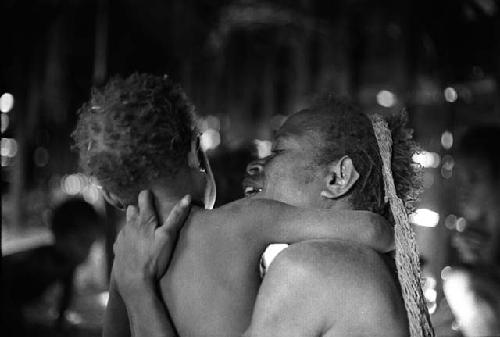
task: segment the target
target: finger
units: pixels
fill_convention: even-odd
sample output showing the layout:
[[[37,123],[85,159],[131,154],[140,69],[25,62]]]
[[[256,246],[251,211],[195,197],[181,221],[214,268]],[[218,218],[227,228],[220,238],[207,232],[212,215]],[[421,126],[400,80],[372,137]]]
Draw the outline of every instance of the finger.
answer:
[[[158,230],[160,232],[164,234],[168,233],[172,235],[176,236],[178,232],[184,223],[186,218],[189,213],[191,204],[191,199],[190,195],[186,195],[176,204],[163,224]]]
[[[123,235],[123,227],[118,234],[113,245],[113,254],[115,255],[117,254],[117,250],[120,242]]]
[[[126,219],[127,223],[135,221],[136,218],[138,213],[137,207],[131,205],[127,207],[126,215]]]
[[[158,265],[155,272],[157,280],[163,276],[170,261],[178,233],[184,223],[186,218],[189,213],[191,200],[190,196],[187,195],[179,201],[174,207],[165,221],[162,226],[155,231],[155,242],[153,250],[157,253],[158,259]]]
[[[139,226],[142,227],[146,226],[148,230],[149,229],[155,229],[158,223],[153,203],[153,196],[151,192],[146,190],[140,192],[139,197],[138,203],[139,209]]]

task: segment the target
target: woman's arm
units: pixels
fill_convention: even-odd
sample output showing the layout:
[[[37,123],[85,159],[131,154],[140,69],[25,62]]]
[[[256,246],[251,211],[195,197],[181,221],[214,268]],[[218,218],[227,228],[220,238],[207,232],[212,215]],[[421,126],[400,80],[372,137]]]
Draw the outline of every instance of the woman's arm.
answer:
[[[123,300],[120,294],[119,294],[115,279],[114,273],[112,271],[109,289],[109,298],[104,318],[103,331],[103,337],[130,337],[130,325],[127,311]]]
[[[127,309],[131,329],[133,337],[154,337],[158,336],[167,337],[177,336],[166,307],[157,293],[157,282],[165,272],[171,257],[180,228],[183,224],[189,212],[190,197],[186,196],[173,208],[169,216],[162,226],[157,227],[158,222],[154,208],[151,193],[144,191],[139,194],[139,209],[130,205],[127,210],[127,223],[120,233],[115,246],[115,260],[113,270],[118,289]]]

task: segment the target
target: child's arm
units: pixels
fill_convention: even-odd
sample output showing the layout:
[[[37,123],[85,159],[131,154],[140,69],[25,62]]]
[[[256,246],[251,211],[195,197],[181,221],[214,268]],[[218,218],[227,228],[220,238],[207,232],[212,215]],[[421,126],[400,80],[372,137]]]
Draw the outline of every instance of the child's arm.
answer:
[[[340,239],[354,241],[374,249],[380,252],[387,252],[394,249],[393,227],[381,216],[371,212],[365,211],[310,209],[296,207],[273,200],[256,198],[245,201],[241,204],[241,217],[238,222],[242,225],[242,229],[250,238],[257,239],[265,244],[278,243],[293,243],[306,240],[317,239]]]

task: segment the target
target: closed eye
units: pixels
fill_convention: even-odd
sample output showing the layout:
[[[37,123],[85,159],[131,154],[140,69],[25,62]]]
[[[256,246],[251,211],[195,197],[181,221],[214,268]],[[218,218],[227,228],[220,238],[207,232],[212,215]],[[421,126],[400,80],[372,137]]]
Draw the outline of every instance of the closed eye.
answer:
[[[267,162],[274,158],[278,155],[284,152],[284,150],[282,149],[272,149],[269,155],[263,158],[264,161]]]

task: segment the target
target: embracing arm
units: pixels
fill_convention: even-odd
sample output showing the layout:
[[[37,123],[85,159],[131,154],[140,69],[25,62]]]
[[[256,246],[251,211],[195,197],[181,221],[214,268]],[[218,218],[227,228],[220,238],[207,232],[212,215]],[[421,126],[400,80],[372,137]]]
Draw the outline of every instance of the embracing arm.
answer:
[[[161,299],[160,295],[157,293],[155,284],[146,280],[142,285],[137,284],[141,289],[137,296],[131,296],[127,298],[127,305],[129,316],[131,323],[131,328],[134,337],[177,337],[177,334],[170,319],[167,309]]]
[[[170,319],[167,308],[157,292],[158,281],[165,273],[174,248],[178,232],[189,212],[190,197],[186,196],[174,207],[162,226],[157,227],[158,222],[154,208],[151,193],[143,191],[139,196],[139,209],[130,205],[127,210],[127,223],[121,231],[115,244],[115,260],[113,268],[114,276],[119,292],[123,298],[130,323],[131,332],[134,337],[176,337],[177,333]],[[118,308],[118,314],[123,316],[123,308]]]
[[[250,237],[259,238],[266,244],[275,243],[295,243],[301,241],[317,239],[337,239],[353,241],[381,252],[388,252],[394,250],[394,241],[393,230],[390,224],[381,216],[368,211],[335,210],[321,209],[309,209],[297,207],[273,200],[256,198],[246,200],[242,214],[243,223],[255,223],[255,226],[246,226],[243,230],[247,230]]]
[[[109,289],[109,298],[104,318],[103,331],[103,337],[130,337],[130,328],[128,316],[126,308],[122,298],[118,291],[115,279],[114,273],[112,271]]]

